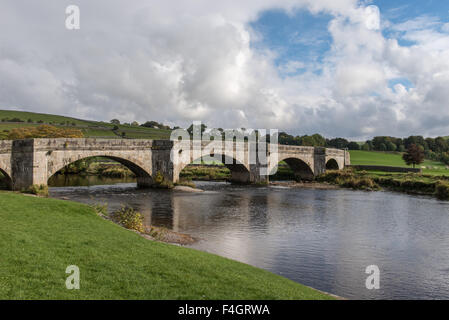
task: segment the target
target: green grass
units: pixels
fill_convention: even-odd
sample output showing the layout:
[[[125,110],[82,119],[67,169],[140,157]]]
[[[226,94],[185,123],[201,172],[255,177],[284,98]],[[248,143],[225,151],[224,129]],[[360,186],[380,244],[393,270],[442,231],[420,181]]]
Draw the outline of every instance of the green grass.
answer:
[[[7,134],[3,130],[10,130],[14,128],[34,126],[41,125],[36,122],[41,120],[46,124],[51,124],[58,127],[66,127],[60,123],[65,123],[69,122],[69,127],[80,129],[84,133],[85,137],[102,138],[109,138],[118,139],[122,138],[121,134],[125,131],[125,137],[132,139],[160,139],[164,140],[170,138],[170,130],[157,129],[135,126],[121,124],[116,132],[112,131],[115,125],[110,123],[85,120],[56,115],[17,111],[4,110],[0,110],[0,120],[5,118],[10,119],[17,118],[25,122],[20,123],[0,122],[0,139],[6,139]],[[28,119],[30,119],[35,123],[27,123]],[[72,122],[76,124],[76,126],[72,126]]]
[[[38,198],[0,191],[0,299],[329,299],[330,297],[317,291],[266,271],[224,258],[191,249],[149,241],[98,216],[88,206],[72,202],[50,199]],[[65,285],[66,276],[65,271],[68,265],[76,265],[80,268],[81,290],[66,290]]]
[[[402,154],[398,153],[375,152],[373,151],[350,151],[352,165],[367,165],[386,166],[403,167],[407,167],[411,168],[413,166],[407,166],[402,159]],[[434,167],[431,169],[423,169],[423,174],[438,175],[449,175],[449,170],[445,169],[446,165],[440,162],[433,161],[429,160],[425,160],[423,164],[416,167],[420,168],[421,166],[428,167]]]

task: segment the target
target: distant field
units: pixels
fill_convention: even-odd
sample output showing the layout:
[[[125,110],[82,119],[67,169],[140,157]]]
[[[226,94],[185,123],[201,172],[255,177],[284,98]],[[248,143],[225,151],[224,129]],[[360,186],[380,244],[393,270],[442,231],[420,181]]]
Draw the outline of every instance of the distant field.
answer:
[[[411,166],[407,166],[402,159],[402,155],[398,153],[372,152],[370,151],[350,151],[352,165],[375,165],[384,166],[407,167],[413,167]],[[425,160],[423,164],[422,164],[417,167],[432,167],[432,169],[423,169],[423,173],[427,174],[438,175],[449,175],[449,170],[446,170],[446,165],[440,162]]]
[[[0,139],[6,139],[8,134],[5,130],[9,131],[15,128],[23,127],[38,126],[42,124],[37,121],[41,121],[46,124],[50,124],[59,127],[67,127],[67,126],[81,130],[86,137],[103,138],[109,138],[118,139],[122,138],[122,133],[125,132],[125,138],[134,139],[169,139],[171,131],[167,130],[148,128],[138,126],[124,125],[118,125],[118,130],[114,131],[112,130],[115,125],[110,123],[85,120],[62,116],[18,111],[0,110],[0,120],[5,119],[12,119],[17,118],[25,122],[13,122],[4,121],[0,122]],[[33,123],[27,123],[30,119]]]

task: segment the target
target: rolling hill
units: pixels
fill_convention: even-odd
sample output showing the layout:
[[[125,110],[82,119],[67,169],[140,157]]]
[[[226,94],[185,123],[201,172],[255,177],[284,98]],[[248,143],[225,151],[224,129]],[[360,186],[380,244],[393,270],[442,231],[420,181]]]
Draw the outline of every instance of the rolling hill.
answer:
[[[117,139],[125,138],[132,139],[169,139],[171,131],[162,129],[149,128],[124,124],[117,125],[118,129],[113,130],[116,125],[110,123],[85,120],[62,116],[29,112],[4,110],[0,110],[0,139],[5,139],[11,129],[28,126],[38,126],[42,124],[49,124],[58,127],[70,127],[79,129],[84,133],[85,137]]]

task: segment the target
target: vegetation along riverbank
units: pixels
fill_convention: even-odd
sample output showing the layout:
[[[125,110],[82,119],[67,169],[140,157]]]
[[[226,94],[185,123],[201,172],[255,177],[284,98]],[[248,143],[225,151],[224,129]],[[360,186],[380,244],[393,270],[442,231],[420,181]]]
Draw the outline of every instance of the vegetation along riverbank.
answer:
[[[408,193],[434,196],[441,200],[449,200],[449,176],[438,176],[427,174],[405,173],[396,173],[374,172],[346,170],[342,171],[329,171],[318,177],[316,181],[329,183],[343,187],[361,190],[377,190],[384,189],[392,191]]]
[[[214,255],[187,248],[151,241],[102,218],[89,206],[68,201],[27,196],[10,192],[0,192],[0,199],[0,267],[0,299],[331,299],[332,297],[266,271]],[[71,265],[77,265],[80,270],[80,290],[67,290],[65,284],[67,276],[66,268]]]

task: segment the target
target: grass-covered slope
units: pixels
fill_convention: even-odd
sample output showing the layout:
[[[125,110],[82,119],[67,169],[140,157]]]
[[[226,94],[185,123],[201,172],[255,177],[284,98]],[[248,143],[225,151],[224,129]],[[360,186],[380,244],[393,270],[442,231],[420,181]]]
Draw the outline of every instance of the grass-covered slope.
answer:
[[[59,200],[38,198],[4,192],[0,196],[0,299],[326,299],[331,298],[319,292],[263,270],[213,255],[190,249],[149,241],[98,216],[86,205]],[[68,265],[76,265],[80,268],[81,282],[81,290],[68,290],[65,286],[66,276],[65,271]]]
[[[350,151],[351,161],[351,165],[371,165],[382,166],[405,167],[413,167],[411,166],[407,166],[402,159],[402,154],[398,153],[375,152],[373,151]],[[449,175],[449,170],[446,170],[444,163],[434,161],[426,160],[422,164],[417,167],[425,166],[423,167],[432,167],[432,169],[423,169],[423,173],[427,174],[440,175]]]
[[[112,131],[115,125],[110,123],[85,120],[62,116],[29,112],[6,110],[0,110],[0,120],[5,119],[9,119],[9,121],[0,121],[0,139],[5,139],[7,135],[6,131],[15,128],[27,126],[37,126],[42,123],[49,124],[59,127],[65,126],[69,126],[80,130],[84,133],[85,137],[100,138],[111,138],[118,139],[122,138],[122,133],[125,132],[125,138],[140,139],[169,139],[171,130],[156,129],[137,126],[125,125],[124,124],[118,125],[118,130]],[[11,122],[12,119],[19,119],[24,122]],[[32,123],[27,122],[31,119]]]

